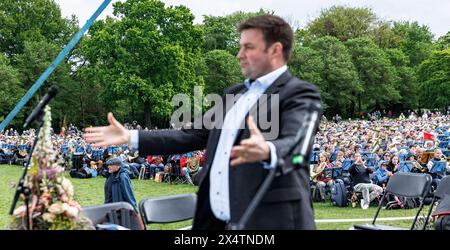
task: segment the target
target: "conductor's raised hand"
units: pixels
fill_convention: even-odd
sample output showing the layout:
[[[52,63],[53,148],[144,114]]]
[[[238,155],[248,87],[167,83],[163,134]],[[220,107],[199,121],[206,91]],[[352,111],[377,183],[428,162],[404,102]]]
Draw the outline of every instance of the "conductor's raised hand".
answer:
[[[123,125],[116,120],[110,111],[107,116],[108,121],[110,126],[97,127],[93,127],[85,128],[84,132],[85,132],[83,136],[86,142],[91,143],[93,147],[102,147],[106,146],[117,145],[130,144],[130,131],[126,129]]]
[[[252,115],[248,117],[247,124],[250,131],[250,138],[241,141],[240,145],[234,146],[231,150],[231,166],[236,166],[245,163],[257,162],[259,161],[268,160],[270,157],[270,149],[268,145],[260,131],[257,127],[254,121]]]

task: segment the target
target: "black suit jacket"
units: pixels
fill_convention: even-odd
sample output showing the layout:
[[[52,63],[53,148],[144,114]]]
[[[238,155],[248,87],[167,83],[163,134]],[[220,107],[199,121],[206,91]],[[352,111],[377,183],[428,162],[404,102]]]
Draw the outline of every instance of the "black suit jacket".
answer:
[[[296,78],[286,71],[264,92],[269,96],[266,101],[259,102],[251,109],[250,114],[265,107],[264,115],[260,111],[258,115],[274,116],[275,112],[278,112],[279,132],[277,138],[269,140],[275,145],[277,157],[286,159],[286,163],[282,169],[282,175],[276,177],[264,198],[248,222],[246,229],[315,229],[314,216],[310,194],[308,165],[292,171],[291,156],[286,154],[293,144],[294,138],[311,103],[315,102],[321,106],[321,98],[316,86]],[[220,136],[221,130],[216,128],[208,129],[204,128],[161,131],[139,131],[139,152],[144,155],[151,154],[161,155],[165,154],[182,153],[206,148],[205,163],[202,171],[199,186],[197,207],[193,225],[193,229],[215,229],[218,221],[212,213],[209,201],[209,174]],[[262,163],[251,163],[229,168],[229,190],[231,222],[238,222],[269,171],[263,168]],[[236,84],[226,90],[225,94],[232,94],[243,93],[246,89],[244,84]],[[250,134],[249,129],[245,128],[239,130],[235,145],[239,144],[241,140],[249,138]],[[272,99],[271,94],[278,94],[279,99],[278,106]],[[214,107],[204,114],[214,118]],[[267,132],[271,129],[261,129],[257,118],[255,121],[262,132]],[[222,107],[227,111],[231,107]],[[223,118],[226,112],[222,112]],[[217,126],[221,128],[221,123]]]

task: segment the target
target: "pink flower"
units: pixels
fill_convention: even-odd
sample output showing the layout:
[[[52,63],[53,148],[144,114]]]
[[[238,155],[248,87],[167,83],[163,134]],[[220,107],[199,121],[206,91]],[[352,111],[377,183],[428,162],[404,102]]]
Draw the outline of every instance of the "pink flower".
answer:
[[[66,194],[62,194],[61,197],[61,201],[65,203],[69,201],[68,196]]]
[[[13,215],[17,217],[24,217],[26,212],[26,206],[24,205],[22,205],[20,206],[14,210]]]
[[[54,204],[51,205],[48,210],[49,212],[56,215],[59,214],[63,213],[64,211],[63,207],[59,204],[54,203]]]
[[[79,203],[74,200],[70,200],[68,203],[71,207],[75,207],[79,210],[81,210],[81,205],[80,207]]]
[[[65,212],[65,213],[68,217],[73,219],[78,217],[79,210],[75,207],[68,206]]]

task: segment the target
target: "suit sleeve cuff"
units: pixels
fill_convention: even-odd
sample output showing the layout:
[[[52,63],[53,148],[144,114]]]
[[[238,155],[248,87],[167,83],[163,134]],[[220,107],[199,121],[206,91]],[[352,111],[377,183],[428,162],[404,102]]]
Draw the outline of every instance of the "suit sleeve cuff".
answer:
[[[263,161],[263,167],[266,169],[271,169],[275,168],[277,161],[277,157],[275,145],[272,142],[268,141],[267,140],[268,147],[269,145],[270,153],[270,163]]]
[[[139,145],[139,141],[138,130],[130,130],[130,143],[131,149],[138,150]]]

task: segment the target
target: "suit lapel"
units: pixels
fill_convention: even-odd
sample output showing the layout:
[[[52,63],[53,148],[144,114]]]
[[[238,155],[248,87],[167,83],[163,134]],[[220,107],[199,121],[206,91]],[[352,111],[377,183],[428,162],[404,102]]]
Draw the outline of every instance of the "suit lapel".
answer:
[[[285,72],[279,77],[274,81],[274,83],[267,88],[263,95],[266,95],[267,98],[264,98],[260,97],[257,102],[253,105],[246,117],[247,118],[250,115],[254,116],[252,117],[257,117],[256,112],[266,105],[266,104],[271,97],[272,94],[274,94],[278,93],[281,88],[292,78],[292,76],[288,70]],[[237,135],[236,140],[240,139],[244,130],[248,130],[246,126],[242,126],[242,123],[241,126],[242,127],[246,128],[244,129],[239,130],[238,137]],[[267,107],[267,111],[270,112],[270,107],[271,106]],[[242,122],[245,123],[246,119]]]

